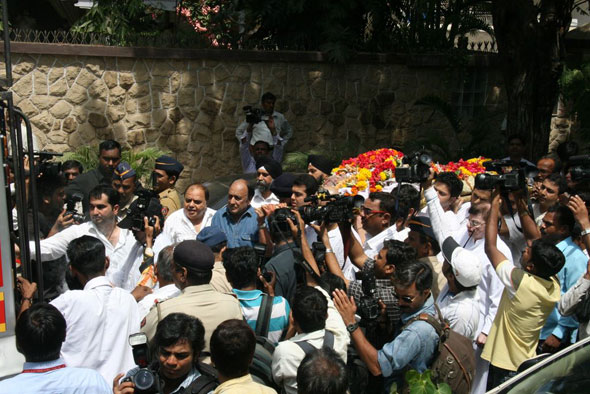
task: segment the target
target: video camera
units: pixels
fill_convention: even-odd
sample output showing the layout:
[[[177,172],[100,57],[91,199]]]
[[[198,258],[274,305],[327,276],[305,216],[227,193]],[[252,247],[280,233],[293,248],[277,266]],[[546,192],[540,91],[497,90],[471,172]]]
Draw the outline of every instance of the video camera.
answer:
[[[251,107],[253,106],[245,106],[244,105],[243,110],[246,116],[246,122],[250,124],[256,124],[262,121],[262,117],[263,117],[265,113],[262,109]]]
[[[493,171],[499,174],[497,175],[487,173],[479,174],[475,177],[475,188],[483,190],[491,190],[499,186],[502,190],[513,191],[522,190],[526,189],[526,175],[525,173],[526,165],[515,164],[510,160],[495,160],[493,161],[484,162],[483,164],[487,171]]]
[[[568,163],[570,167],[571,178],[573,182],[586,181],[590,181],[590,155],[579,155],[570,157]]]
[[[83,201],[83,195],[79,193],[74,193],[68,197],[65,203],[66,205],[66,211],[64,216],[72,215],[72,219],[77,223],[81,223],[85,221],[85,216],[76,210],[76,203]]]
[[[323,221],[329,223],[340,223],[347,222],[353,219],[355,215],[359,213],[360,209],[364,202],[364,198],[358,195],[352,196],[333,195],[325,193],[318,193],[318,194],[305,198],[304,202],[312,202],[312,205],[304,206],[298,209],[304,222],[309,223],[316,221]],[[326,205],[320,206],[319,201],[327,201]]]
[[[266,281],[269,282],[273,279],[271,275],[266,269],[265,266],[268,259],[266,256],[266,244],[256,243],[253,247],[256,253],[257,261],[257,265]]]
[[[131,344],[134,361],[139,368],[133,375],[128,376],[123,379],[124,382],[128,381],[133,383],[135,387],[135,393],[147,394],[156,393],[161,393],[162,385],[156,371],[149,367],[150,363],[150,358],[147,337],[144,333],[137,333],[129,336],[129,344]]]
[[[407,166],[401,167],[396,167],[395,172],[395,178],[397,183],[421,183],[427,180],[430,174],[430,169],[432,162],[432,157],[423,151],[419,151],[410,155],[404,156],[402,160],[402,164],[407,164]]]
[[[140,189],[134,193],[139,197],[130,205],[128,214],[118,225],[120,228],[133,229],[141,231],[145,231],[144,217],[148,216],[148,226],[154,226],[156,223],[154,216],[158,216],[160,219],[160,223],[163,223],[162,208],[158,198],[158,194],[150,190]]]
[[[360,300],[357,307],[357,313],[361,318],[361,325],[364,320],[364,325],[373,321],[379,317],[380,313],[380,308],[377,295],[376,294],[376,279],[374,271],[369,271],[371,272],[357,273],[357,277],[362,280],[363,295]]]

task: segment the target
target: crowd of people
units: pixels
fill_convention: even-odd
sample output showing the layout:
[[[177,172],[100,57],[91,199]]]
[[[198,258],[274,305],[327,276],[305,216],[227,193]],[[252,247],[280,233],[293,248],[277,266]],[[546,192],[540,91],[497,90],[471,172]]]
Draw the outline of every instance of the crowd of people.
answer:
[[[174,188],[184,166],[169,155],[157,158],[149,186],[141,184],[132,165],[121,160],[121,145],[110,139],[99,144],[99,167],[85,171],[78,162],[64,162],[61,174],[41,175],[37,182],[40,223],[40,256],[43,269],[43,294],[38,294],[36,282],[18,276],[18,288],[22,296],[16,330],[17,350],[26,356],[22,374],[0,382],[0,392],[126,393],[141,392],[184,393],[389,393],[393,384],[406,388],[405,372],[434,368],[443,338],[438,328],[446,325],[468,345],[464,355],[473,361],[461,392],[483,393],[515,375],[522,363],[540,353],[553,353],[589,335],[588,319],[577,312],[590,290],[590,228],[588,183],[574,178],[566,157],[546,156],[534,164],[523,159],[525,140],[516,136],[509,138],[507,160],[515,167],[535,168],[535,177],[518,188],[474,188],[470,195],[462,195],[463,183],[455,173],[431,173],[418,182],[398,184],[391,192],[373,192],[360,204],[327,197],[323,185],[336,163],[316,154],[308,157],[307,174],[284,173],[281,163],[283,150],[293,131],[283,116],[274,110],[274,95],[263,95],[261,119],[248,118],[237,130],[244,173],[256,173],[255,184],[238,178],[228,187],[227,204],[218,210],[211,209],[207,186],[195,182],[180,193]],[[64,208],[65,200],[78,202],[78,214]],[[30,243],[31,256],[35,256],[35,242]]]

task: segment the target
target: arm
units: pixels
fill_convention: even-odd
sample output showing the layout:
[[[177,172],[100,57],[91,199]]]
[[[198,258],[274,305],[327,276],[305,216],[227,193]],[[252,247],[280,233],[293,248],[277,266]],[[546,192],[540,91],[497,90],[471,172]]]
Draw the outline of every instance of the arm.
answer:
[[[32,302],[33,297],[37,290],[37,284],[34,282],[30,282],[26,279],[20,276],[17,279],[17,285],[18,289],[21,294],[23,300],[21,304],[21,307],[18,314],[19,317],[25,311],[31,307],[33,300]]]
[[[378,358],[378,352],[368,341],[361,330],[357,328],[351,335],[355,348],[371,373],[375,376],[381,375],[382,373]],[[355,318],[356,306],[353,297],[349,298],[343,290],[338,289],[333,292],[335,307],[341,315],[345,325],[350,325],[355,323]]]
[[[524,235],[526,240],[535,240],[541,237],[540,231],[535,222],[528,209],[526,202],[521,193],[517,201],[517,209]]]
[[[497,242],[498,232],[497,227],[500,204],[500,197],[499,193],[496,189],[493,194],[490,213],[485,225],[485,251],[494,269],[503,261],[507,259],[499,250],[497,247]]]
[[[330,272],[335,275],[341,278],[345,283],[348,289],[350,281],[344,277],[342,270],[334,252],[326,252],[325,257],[326,264]],[[319,228],[319,236],[322,242],[328,251],[332,249],[327,229],[325,223]],[[313,227],[316,228],[316,226]]]
[[[590,229],[590,220],[588,215],[588,211],[585,205],[585,203],[578,195],[572,196],[568,202],[568,206],[573,212],[577,222],[578,222],[583,230]],[[582,240],[586,246],[586,250],[590,252],[590,234],[585,234],[587,235],[582,236]]]
[[[309,264],[314,272],[319,276],[320,274],[319,268],[311,250],[308,244],[305,234],[305,224],[299,213],[295,208],[290,211],[293,212],[296,217],[298,221],[299,227],[294,224],[290,218],[287,218],[287,222],[288,222],[292,232],[292,234],[297,234],[297,238],[299,239],[300,243],[301,250],[304,258]],[[308,281],[308,286],[310,281],[315,284],[315,282],[306,270],[306,274]]]
[[[41,240],[40,245],[40,252],[42,261],[54,260],[66,254],[67,247],[72,240],[84,234],[78,232],[79,226],[71,226],[66,229],[52,236],[52,237]],[[29,241],[29,247],[31,255],[35,254],[35,241]]]
[[[575,311],[578,305],[582,300],[590,288],[590,259],[587,265],[587,269],[585,274],[578,280],[576,284],[569,289],[565,294],[562,294],[561,299],[558,305],[559,312],[563,316],[567,316],[572,315]]]
[[[362,269],[366,260],[369,258],[365,253],[361,245],[351,231],[350,238],[350,242],[351,246],[349,252],[349,256],[353,264],[360,269]]]

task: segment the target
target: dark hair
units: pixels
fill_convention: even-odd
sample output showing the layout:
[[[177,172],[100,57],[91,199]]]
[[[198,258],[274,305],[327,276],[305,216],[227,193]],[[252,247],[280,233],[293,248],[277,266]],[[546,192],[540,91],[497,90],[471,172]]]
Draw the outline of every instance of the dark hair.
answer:
[[[66,323],[65,319],[58,309],[51,304],[43,303],[38,303],[33,305],[28,309],[23,312],[17,320],[15,329],[17,350],[24,355],[27,362],[41,362],[55,360],[59,358],[62,344],[65,340],[66,336]]]
[[[296,224],[296,218],[294,214],[287,208],[279,208],[274,211],[268,218],[268,224],[271,240],[275,243],[285,240],[293,239],[293,236],[287,218],[291,218],[292,221]]]
[[[552,206],[548,208],[548,213],[550,212],[554,213],[553,221],[555,226],[566,226],[569,235],[573,230],[574,226],[576,222],[573,212],[567,207],[557,203]]]
[[[54,193],[60,188],[65,187],[67,182],[63,175],[44,175],[37,179],[37,187],[38,201],[41,206],[43,203],[43,198],[47,197],[52,198]]]
[[[83,173],[84,169],[83,164],[76,160],[67,160],[63,162],[62,163],[62,171],[65,171],[73,168],[77,168],[79,170],[80,174]]]
[[[191,269],[175,264],[177,272],[181,272],[183,268],[186,268],[186,273],[188,281],[190,286],[194,286],[208,284],[210,283],[213,274],[213,270],[203,271],[199,271]]]
[[[396,219],[397,215],[396,205],[396,201],[393,195],[389,193],[383,192],[371,192],[368,197],[372,200],[375,200],[379,201],[379,210],[389,213],[392,221]]]
[[[118,149],[119,153],[121,153],[121,146],[117,141],[108,139],[104,141],[99,144],[99,156],[102,151],[107,151],[115,149]]]
[[[163,248],[158,255],[157,265],[158,275],[161,276],[164,281],[169,282],[173,282],[173,275],[172,268],[173,254],[174,248],[177,244],[173,244]]]
[[[256,338],[254,332],[244,320],[234,319],[223,321],[213,332],[210,341],[211,359],[215,365],[216,369],[225,377],[232,378],[237,378],[249,374],[249,367],[253,357],[256,345]]]
[[[276,97],[273,93],[269,92],[267,92],[262,95],[261,102],[263,102],[267,100],[271,100],[274,102],[276,101]]]
[[[518,139],[521,143],[522,145],[526,145],[527,143],[527,141],[523,135],[519,134],[513,134],[508,136],[507,141],[509,143],[515,139]]]
[[[428,241],[431,245],[433,254],[436,255],[441,251],[440,246],[437,240],[426,235],[422,232],[418,231],[415,233],[418,233],[420,242],[422,244],[428,243]]]
[[[188,185],[185,190],[183,194],[183,195],[187,195],[186,194],[189,190],[190,189],[194,187],[199,188],[204,192],[205,197],[205,201],[208,202],[209,200],[209,192],[208,188],[201,183],[191,183],[193,184]]]
[[[89,199],[102,199],[102,195],[104,194],[108,197],[108,202],[112,207],[119,204],[120,200],[120,194],[114,189],[110,186],[100,185],[95,186],[89,193]]]
[[[299,286],[292,301],[292,311],[294,320],[298,323],[302,330],[306,333],[324,329],[327,316],[327,309],[328,305],[325,296],[317,289],[307,286]]]
[[[347,288],[345,281],[340,277],[330,272],[326,271],[321,275],[321,279],[328,285],[329,289],[330,296],[336,289],[340,289],[346,292]]]
[[[99,274],[103,274],[105,270],[105,246],[99,239],[88,235],[84,235],[71,241],[67,247],[67,256],[71,266],[83,275],[92,276]]]
[[[531,261],[533,262],[535,269],[535,273],[539,276],[548,279],[559,272],[565,264],[565,258],[563,254],[550,240],[542,238],[533,241],[531,249]]]
[[[565,177],[558,173],[554,172],[545,178],[547,180],[557,185],[558,189],[558,194],[561,194],[567,191],[568,186]]]
[[[436,175],[436,181],[446,185],[448,187],[451,197],[459,197],[463,189],[463,183],[454,172],[443,172]]]
[[[171,313],[162,319],[157,326],[155,335],[152,342],[152,355],[158,356],[161,348],[171,346],[182,340],[186,340],[190,345],[193,352],[193,363],[197,366],[199,356],[205,346],[205,330],[203,324],[198,318],[182,313]]]
[[[396,266],[405,262],[412,261],[416,259],[416,250],[411,246],[401,241],[395,240],[385,240],[383,244],[383,248],[387,249],[386,259],[387,263]]]
[[[348,387],[348,377],[346,365],[339,355],[332,348],[322,347],[324,348],[314,350],[303,359],[297,370],[297,379],[298,393],[303,394],[346,394]]]
[[[252,247],[245,246],[232,249],[231,254],[224,264],[228,280],[235,289],[240,289],[253,284],[256,282],[256,278],[258,266],[256,252]]]
[[[416,285],[416,290],[423,291],[432,288],[433,278],[432,270],[426,262],[414,260],[397,265],[394,275],[394,284],[400,287],[405,288],[410,287],[414,282]]]
[[[409,184],[403,184],[396,187],[391,193],[397,200],[396,204],[397,206],[397,217],[405,219],[408,215],[412,207],[415,212],[419,209],[420,201],[420,192],[413,186]],[[396,219],[397,218],[392,218],[392,221]]]
[[[314,195],[318,191],[319,185],[315,178],[308,174],[301,174],[297,175],[293,181],[293,186],[304,186],[307,197]]]

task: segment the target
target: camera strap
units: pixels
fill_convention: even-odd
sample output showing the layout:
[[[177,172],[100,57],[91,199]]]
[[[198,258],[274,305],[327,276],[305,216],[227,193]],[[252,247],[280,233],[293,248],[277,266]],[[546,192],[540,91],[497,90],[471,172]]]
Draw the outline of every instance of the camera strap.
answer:
[[[258,337],[259,336],[267,337],[269,331],[274,297],[264,293],[262,295],[262,299],[257,318],[256,322],[255,333]]]

